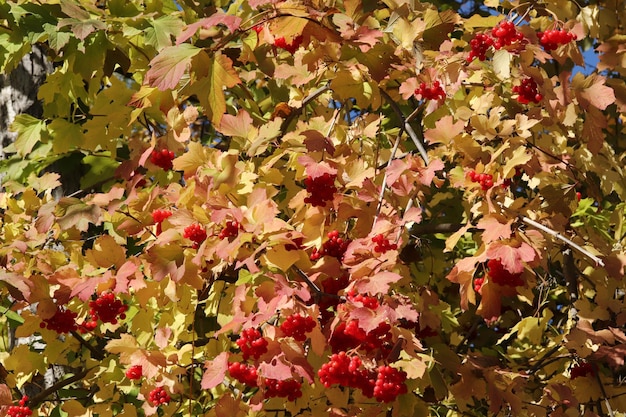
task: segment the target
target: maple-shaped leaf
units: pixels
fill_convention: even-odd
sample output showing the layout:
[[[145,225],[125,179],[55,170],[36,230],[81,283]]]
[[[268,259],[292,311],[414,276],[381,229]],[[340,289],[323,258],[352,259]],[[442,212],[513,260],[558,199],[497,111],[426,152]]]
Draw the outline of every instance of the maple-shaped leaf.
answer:
[[[486,253],[489,259],[499,259],[506,270],[511,273],[515,274],[523,272],[526,263],[532,262],[536,257],[536,252],[530,245],[524,242],[518,244],[514,246],[499,242],[493,242],[488,248]]]
[[[448,115],[435,122],[435,128],[428,129],[424,133],[425,139],[431,144],[440,143],[446,145],[448,144],[464,132],[465,128],[465,124],[461,119],[454,124],[454,119],[452,116]]]
[[[251,139],[258,132],[257,128],[253,125],[253,120],[247,111],[242,109],[235,115],[227,114],[223,116],[219,129],[221,133],[227,136],[244,138],[245,139]]]
[[[42,135],[45,133],[46,125],[45,121],[36,118],[27,114],[20,114],[15,117],[11,126],[11,131],[17,132],[17,138],[15,141],[14,145],[19,155],[24,156],[30,153],[36,144],[42,140]]]
[[[373,295],[380,294],[387,294],[391,284],[395,283],[402,279],[402,275],[389,271],[381,271],[372,276],[372,277],[361,279],[354,285],[358,293],[365,293]]]
[[[268,378],[280,380],[285,380],[289,379],[293,377],[291,366],[287,362],[284,354],[280,354],[275,356],[268,362],[263,362],[259,365],[258,370],[259,375]]]
[[[605,110],[607,107],[615,102],[615,95],[613,89],[605,85],[606,79],[599,75],[592,75],[588,77],[584,77],[581,73],[577,73],[572,80],[572,87],[583,109],[588,110],[590,104],[600,110]]]
[[[156,87],[160,90],[172,89],[176,87],[190,64],[193,57],[202,52],[202,49],[190,44],[183,44],[164,48],[150,63],[150,68],[146,74],[145,78],[145,82],[149,85]]]
[[[93,264],[103,268],[109,268],[114,266],[118,268],[126,261],[126,251],[116,242],[114,237],[107,235],[103,235],[96,239],[93,245],[93,249],[87,250],[85,255],[88,260]]]
[[[204,365],[205,371],[202,377],[201,386],[202,389],[211,389],[224,382],[225,376],[228,369],[228,359],[229,355],[228,352],[221,352],[212,360],[205,361]]]
[[[0,281],[8,284],[11,296],[19,300],[24,300],[29,301],[31,296],[31,289],[29,284],[26,278],[22,274],[18,274],[11,272],[0,271]]]
[[[58,224],[63,230],[67,230],[75,226],[79,231],[84,232],[88,231],[89,224],[98,225],[101,221],[101,210],[98,206],[91,204],[87,204],[77,198],[69,197],[64,197],[59,200],[55,214],[58,218]]]
[[[508,239],[512,234],[511,226],[515,219],[498,218],[498,216],[492,215],[487,215],[480,220],[477,225],[478,228],[483,230],[482,240],[486,243],[502,239]]]
[[[158,375],[167,364],[166,356],[161,351],[155,350],[148,350],[140,347],[137,341],[133,335],[126,333],[122,333],[119,339],[110,340],[105,346],[105,350],[111,353],[120,355],[120,363],[128,365],[141,365],[143,374],[148,378],[153,378]]]
[[[225,25],[231,33],[238,29],[242,21],[241,17],[227,14],[218,9],[219,11],[206,18],[200,20],[187,26],[185,30],[176,38],[176,45],[179,45],[191,38],[200,28],[208,29],[218,25]]]

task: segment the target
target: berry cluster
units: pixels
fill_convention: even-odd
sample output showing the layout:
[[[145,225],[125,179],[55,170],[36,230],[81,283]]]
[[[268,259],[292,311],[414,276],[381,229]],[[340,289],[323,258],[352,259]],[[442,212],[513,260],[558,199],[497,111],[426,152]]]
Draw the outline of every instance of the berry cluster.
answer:
[[[246,328],[242,333],[238,340],[236,342],[242,352],[244,360],[246,360],[250,357],[257,359],[262,355],[267,352],[267,348],[268,342],[262,336],[259,330],[255,328]]]
[[[283,49],[287,51],[293,55],[298,49],[304,40],[301,34],[293,39],[291,43],[287,43],[286,39],[284,37],[280,37],[276,38],[274,42],[274,46]]]
[[[128,379],[133,380],[138,380],[142,378],[143,372],[142,365],[134,365],[132,366],[126,370],[125,374]]]
[[[60,334],[69,333],[77,330],[78,328],[76,321],[77,313],[70,310],[63,310],[58,307],[55,313],[52,317],[43,320],[40,324],[40,328],[46,328],[55,331]]]
[[[588,362],[580,362],[572,367],[570,371],[570,378],[573,379],[580,377],[592,376],[596,374],[592,364]]]
[[[207,236],[206,232],[202,226],[198,224],[191,224],[185,228],[183,233],[183,237],[193,241],[192,248],[197,249],[200,245],[205,240]]]
[[[494,48],[498,50],[505,46],[507,46],[519,41],[520,41],[525,37],[519,32],[518,32],[513,22],[507,20],[503,20],[492,30],[492,34],[494,38]]]
[[[293,314],[288,316],[284,322],[280,326],[281,331],[287,336],[291,336],[297,341],[303,342],[307,339],[306,334],[312,331],[316,327],[316,323],[314,319],[308,316],[304,317],[299,314]]]
[[[165,148],[160,151],[153,150],[150,157],[150,162],[155,165],[158,166],[167,171],[173,169],[173,160],[175,157],[175,153]]]
[[[476,292],[480,293],[482,286],[484,282],[484,276],[482,276],[474,278],[473,283],[474,288],[475,292]]]
[[[155,387],[149,394],[149,402],[155,406],[157,406],[171,402],[171,398],[167,391],[162,387]]]
[[[122,320],[126,318],[125,314],[129,307],[120,300],[116,299],[114,294],[111,292],[104,292],[94,300],[89,302],[91,321],[97,323],[98,319],[104,323],[117,324],[118,318]]]
[[[336,258],[341,261],[344,255],[351,240],[339,237],[339,233],[336,229],[327,234],[328,240],[324,242],[321,249],[314,248],[309,258],[313,261],[317,260],[324,256],[331,256]]]
[[[420,83],[420,85],[414,92],[415,95],[427,100],[435,100],[444,99],[446,95],[440,84],[438,80],[433,82],[432,86],[428,86],[423,82]]]
[[[407,387],[405,383],[407,375],[406,372],[397,369],[387,365],[383,365],[378,368],[377,378],[375,384],[373,392],[375,398],[380,402],[391,402],[399,395],[407,393]]]
[[[521,273],[514,274],[505,269],[499,259],[490,259],[487,264],[488,270],[488,274],[491,280],[498,285],[515,287],[525,285],[521,277]]]
[[[545,51],[549,51],[557,49],[561,45],[566,44],[577,39],[576,35],[570,32],[564,30],[558,29],[553,30],[548,30],[544,32],[539,32],[538,37],[541,45]]]
[[[19,405],[15,406],[10,406],[7,411],[7,417],[27,417],[32,415],[32,411],[26,404],[28,400],[28,396],[23,396],[21,400],[19,401]]]
[[[331,355],[328,362],[322,365],[318,373],[321,382],[326,388],[330,388],[332,385],[337,384],[345,387],[364,388],[364,384],[368,384],[368,372],[362,368],[362,360],[357,356],[348,356],[345,351],[342,351]]]
[[[266,387],[265,398],[280,397],[286,397],[290,401],[294,401],[298,398],[302,396],[301,387],[301,383],[294,379],[280,380],[268,378],[265,381]]]
[[[240,230],[244,229],[238,221],[227,221],[225,226],[220,232],[218,236],[219,239],[221,240],[237,236]]]
[[[336,174],[324,173],[323,175],[316,177],[307,176],[304,182],[306,188],[310,196],[305,197],[304,202],[316,206],[325,207],[327,201],[332,201],[337,190],[334,184],[336,178]]]
[[[512,91],[518,94],[517,101],[522,104],[527,104],[531,102],[535,103],[539,103],[544,97],[537,91],[537,85],[535,81],[531,78],[526,78],[521,81],[521,85],[513,87]]]
[[[486,34],[482,33],[478,33],[470,42],[471,51],[467,59],[468,62],[470,62],[477,58],[481,61],[484,61],[486,58],[486,53],[489,48],[494,45],[494,40]]]
[[[231,376],[237,380],[241,383],[250,387],[256,387],[258,377],[257,368],[252,365],[248,365],[241,363],[235,362],[233,363],[229,363],[228,370]]]
[[[379,306],[378,298],[361,294],[357,294],[355,290],[353,289],[348,292],[347,297],[350,301],[355,302],[362,303],[364,307],[369,308],[373,310],[377,309]]]
[[[397,250],[397,243],[390,243],[389,239],[385,238],[383,234],[378,234],[371,239],[375,244],[374,251],[378,253],[385,253],[389,250]]]
[[[317,301],[320,311],[321,316],[320,319],[320,325],[323,326],[330,321],[334,317],[337,306],[342,302],[341,298],[337,296],[339,292],[347,287],[349,283],[349,278],[347,274],[344,274],[337,278],[329,277],[321,282],[321,288],[324,293]]]
[[[158,209],[157,209],[152,212],[152,218],[154,223],[156,223],[156,235],[160,235],[162,231],[161,224],[162,222],[173,214],[170,210]]]
[[[391,346],[391,342],[392,336],[390,332],[391,328],[389,324],[382,322],[374,329],[368,332],[359,327],[358,320],[351,320],[347,322],[341,322],[335,329],[329,343],[333,352],[347,351],[353,349],[358,348],[367,352],[371,352],[378,349],[382,352],[383,356],[389,353]]]
[[[468,174],[468,178],[473,182],[481,184],[481,189],[485,191],[491,188],[494,184],[493,179],[493,175],[484,173],[479,174],[472,170]]]

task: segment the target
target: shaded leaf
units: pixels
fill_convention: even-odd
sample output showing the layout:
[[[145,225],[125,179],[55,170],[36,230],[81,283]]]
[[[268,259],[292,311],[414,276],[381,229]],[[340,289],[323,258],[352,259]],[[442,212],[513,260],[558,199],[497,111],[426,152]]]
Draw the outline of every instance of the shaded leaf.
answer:
[[[203,50],[190,44],[181,44],[181,45],[166,47],[150,62],[150,68],[146,74],[145,82],[150,85],[156,87],[161,90],[172,89],[176,87],[185,72],[189,66],[193,57]]]

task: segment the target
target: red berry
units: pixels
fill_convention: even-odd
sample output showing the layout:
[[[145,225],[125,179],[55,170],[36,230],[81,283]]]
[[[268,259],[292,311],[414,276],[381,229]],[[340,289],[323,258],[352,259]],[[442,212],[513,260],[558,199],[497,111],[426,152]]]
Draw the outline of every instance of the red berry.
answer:
[[[468,62],[470,62],[477,58],[481,61],[484,61],[486,58],[486,53],[489,48],[494,45],[494,40],[487,35],[482,33],[480,33],[475,35],[475,36],[470,42],[471,51],[467,59]]]
[[[236,379],[241,383],[250,387],[256,387],[257,385],[258,374],[257,373],[257,368],[251,365],[247,365],[242,363],[229,363],[228,369],[231,376]]]
[[[496,49],[501,49],[502,47],[510,45],[516,42],[520,41],[524,38],[522,34],[518,32],[513,22],[507,20],[503,20],[492,30],[492,34],[495,38],[494,47]]]
[[[299,314],[292,314],[286,318],[284,322],[280,326],[280,328],[285,335],[293,337],[297,341],[301,341],[301,342],[306,340],[306,334],[312,331],[316,326],[315,320],[308,316],[304,317]]]
[[[69,333],[78,330],[78,326],[76,322],[77,313],[70,310],[62,309],[57,306],[57,309],[55,313],[52,317],[43,320],[40,324],[40,328],[46,328],[55,331],[60,334]]]
[[[183,233],[183,237],[193,241],[193,249],[197,249],[200,245],[205,240],[207,236],[206,232],[202,226],[198,224],[192,224],[185,228]]]
[[[237,236],[239,232],[239,230],[243,230],[243,228],[239,222],[237,221],[227,221],[225,226],[220,232],[218,236],[218,238],[222,240],[228,238]]]
[[[242,352],[244,360],[246,360],[250,357],[257,359],[267,352],[267,348],[268,342],[262,336],[259,330],[255,328],[248,328],[243,330],[241,335],[236,342]]]
[[[157,226],[156,231],[156,235],[160,235],[161,231],[162,233],[161,224],[162,222],[173,214],[170,210],[157,209],[152,212],[152,217],[154,222]]]
[[[434,81],[433,85],[430,87],[423,82],[420,85],[415,91],[414,94],[422,99],[429,100],[438,100],[443,99],[447,96],[441,86],[439,81]]]
[[[294,401],[298,398],[302,396],[301,387],[301,383],[295,379],[279,380],[267,378],[265,381],[266,389],[265,396],[266,398],[277,397],[286,397],[290,401]]]
[[[592,376],[596,374],[593,365],[588,362],[580,362],[572,367],[570,371],[570,378],[573,379],[580,377]]]
[[[173,160],[175,157],[175,153],[164,148],[161,151],[153,150],[150,158],[150,162],[157,166],[158,166],[167,171],[173,169]]]
[[[512,90],[513,92],[518,94],[517,101],[523,104],[527,104],[531,102],[535,103],[539,103],[542,99],[542,95],[537,92],[537,85],[535,81],[531,78],[524,78],[519,86],[514,86]]]
[[[304,182],[309,196],[305,197],[304,202],[316,206],[325,207],[327,201],[332,201],[337,190],[334,184],[336,178],[335,174],[325,173],[316,177],[308,176]]]
[[[127,369],[127,370],[125,374],[127,378],[133,380],[137,380],[141,379],[143,374],[142,365],[134,365]]]
[[[378,369],[378,373],[373,392],[375,399],[380,402],[391,402],[399,395],[407,393],[407,387],[405,383],[407,374],[403,371],[387,366],[380,366]]]
[[[487,264],[488,270],[488,274],[492,281],[498,285],[514,287],[525,285],[521,277],[521,273],[512,273],[505,269],[500,260],[501,259],[490,259]]]
[[[286,39],[284,37],[280,37],[276,38],[274,42],[274,46],[288,51],[292,56],[302,43],[303,39],[302,34],[293,39],[291,43],[287,43]]]
[[[116,299],[114,294],[111,292],[104,292],[97,297],[96,299],[89,302],[91,321],[82,325],[87,330],[91,329],[92,331],[97,325],[97,321],[99,320],[105,323],[118,324],[118,318],[124,320],[126,317],[125,313],[128,308],[121,300]]]
[[[311,261],[315,261],[319,259],[324,256],[331,256],[336,258],[341,261],[346,251],[348,246],[351,242],[351,240],[339,237],[339,233],[336,229],[327,234],[328,240],[323,243],[322,247],[319,250],[315,247],[310,257]]]
[[[149,400],[152,405],[156,406],[160,406],[160,405],[169,403],[171,400],[171,398],[167,391],[162,387],[157,387],[149,393]]]

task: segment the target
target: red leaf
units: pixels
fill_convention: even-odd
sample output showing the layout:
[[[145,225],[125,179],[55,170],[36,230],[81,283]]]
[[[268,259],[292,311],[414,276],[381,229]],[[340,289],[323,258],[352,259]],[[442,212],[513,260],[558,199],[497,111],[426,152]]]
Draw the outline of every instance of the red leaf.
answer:
[[[211,389],[217,386],[223,382],[228,368],[228,352],[222,352],[212,360],[205,361],[204,365],[205,371],[202,378],[201,385],[201,389]]]
[[[387,294],[391,284],[397,282],[402,279],[402,275],[388,271],[384,271],[378,273],[371,277],[359,280],[355,285],[357,292],[362,293],[367,293],[372,295],[381,294]]]
[[[199,28],[210,28],[218,25],[219,24],[226,26],[230,32],[233,32],[239,28],[242,20],[239,16],[229,15],[220,11],[208,17],[200,20],[187,26],[187,28],[176,38],[176,45],[179,45],[193,36]]]
[[[513,274],[521,273],[524,269],[525,263],[532,262],[536,256],[535,250],[529,245],[525,243],[521,243],[519,247],[515,247],[497,242],[489,246],[487,253],[487,257],[490,259],[499,259],[506,270]]]
[[[512,231],[511,226],[514,219],[507,220],[505,219],[499,219],[494,216],[488,215],[480,220],[477,225],[478,229],[483,229],[482,240],[486,243],[503,239],[507,239],[511,237]],[[506,221],[506,223],[501,223],[501,220]]]
[[[293,377],[291,367],[284,362],[284,355],[282,354],[275,357],[269,362],[264,362],[259,365],[258,370],[259,375],[261,375],[266,378],[281,380],[289,379]]]
[[[145,82],[150,85],[156,87],[160,90],[174,89],[187,69],[193,57],[203,50],[188,43],[164,48],[150,63],[150,68],[146,74],[145,78]]]

